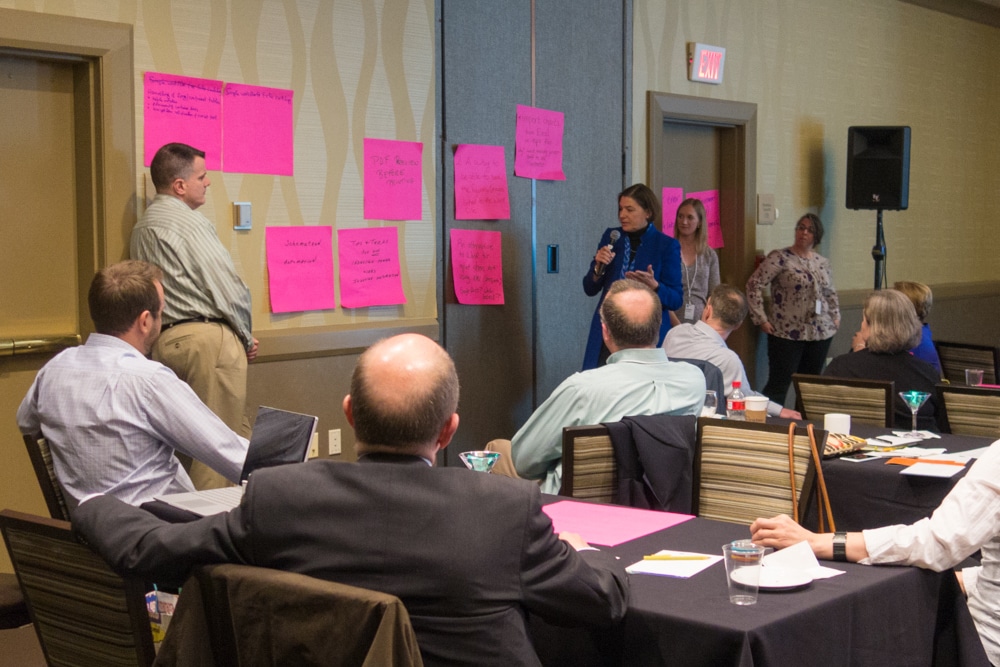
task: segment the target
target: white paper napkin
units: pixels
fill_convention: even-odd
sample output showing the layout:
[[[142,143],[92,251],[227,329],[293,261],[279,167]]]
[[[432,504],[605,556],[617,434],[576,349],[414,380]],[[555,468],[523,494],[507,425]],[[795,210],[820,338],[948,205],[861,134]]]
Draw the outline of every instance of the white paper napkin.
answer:
[[[774,552],[764,557],[763,562],[764,567],[782,567],[788,569],[804,570],[815,579],[828,578],[843,574],[843,571],[820,565],[808,543],[804,541],[791,546]]]

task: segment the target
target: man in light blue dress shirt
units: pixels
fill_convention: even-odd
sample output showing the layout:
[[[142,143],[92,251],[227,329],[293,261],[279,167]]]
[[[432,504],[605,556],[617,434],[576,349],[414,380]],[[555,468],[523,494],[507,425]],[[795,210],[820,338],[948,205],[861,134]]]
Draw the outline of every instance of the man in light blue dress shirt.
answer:
[[[738,289],[726,284],[719,284],[712,290],[700,320],[694,324],[684,323],[670,329],[662,345],[668,356],[707,361],[718,367],[723,374],[726,396],[732,393],[734,380],[741,382],[742,391],[745,395],[764,396],[752,390],[744,365],[738,354],[727,346],[727,340],[731,333],[740,327],[748,314],[747,298]],[[791,419],[801,419],[801,414],[770,400],[767,409],[767,415]]]
[[[69,505],[74,508],[82,499],[94,493],[108,494],[134,506],[150,500],[156,495],[195,490],[191,480],[175,456],[175,450],[197,459],[230,481],[239,481],[249,442],[232,431],[169,368],[146,358],[160,333],[164,298],[160,270],[149,263],[131,260],[105,267],[93,278],[89,293],[89,308],[96,329],[83,346],[70,348],[53,357],[39,372],[16,414],[21,433],[35,437],[44,436],[50,445],[56,477]]]
[[[655,293],[640,281],[624,279],[613,284],[601,306],[600,315],[603,339],[612,353],[605,366],[573,374],[558,386],[515,435],[511,442],[512,458],[518,475],[530,479],[542,479],[542,492],[558,494],[562,483],[562,431],[564,427],[594,424],[619,420],[626,416],[661,414],[678,415],[698,415],[704,402],[706,387],[704,375],[696,366],[682,362],[671,362],[657,345],[663,307]]]

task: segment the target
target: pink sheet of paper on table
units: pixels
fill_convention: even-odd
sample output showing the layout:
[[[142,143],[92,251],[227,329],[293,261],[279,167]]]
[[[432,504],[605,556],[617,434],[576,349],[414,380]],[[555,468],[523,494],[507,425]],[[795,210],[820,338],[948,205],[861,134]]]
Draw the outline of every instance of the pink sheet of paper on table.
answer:
[[[501,232],[453,229],[450,233],[452,266],[455,292],[458,303],[470,305],[504,305],[502,266]]]
[[[509,196],[506,169],[504,147],[493,145],[462,144],[457,146],[454,157],[455,215],[456,220],[510,220]]]
[[[289,90],[230,83],[226,83],[223,93],[223,106],[224,122],[223,145],[224,171],[231,173],[243,173],[285,175],[294,175],[293,91]]]
[[[398,230],[396,227],[338,229],[338,252],[340,272],[341,307],[348,308],[405,304],[406,300],[402,287],[398,243]]]
[[[157,150],[165,144],[175,142],[185,143],[205,152],[206,168],[219,171],[222,167],[222,81],[186,77],[147,71],[144,75],[144,165],[149,166]]]
[[[364,138],[364,220],[420,220],[422,216],[421,198],[422,190],[422,143],[404,141]]]
[[[266,227],[265,237],[271,311],[276,313],[309,311],[335,308],[333,279],[332,226],[294,226]]]
[[[713,248],[720,248],[724,247],[724,242],[721,227],[721,221],[719,209],[719,190],[708,190],[710,191],[692,192],[687,193],[687,198],[696,198],[701,200],[706,210],[706,218],[708,245]]]
[[[563,153],[564,113],[522,105],[516,106],[515,164],[514,174],[520,177],[549,180],[566,180],[562,167]]]
[[[663,233],[673,237],[675,236],[675,227],[677,211],[681,202],[685,200],[683,188],[667,187],[662,188],[662,219]]]
[[[567,500],[545,505],[541,509],[551,518],[555,533],[567,531],[578,533],[587,543],[613,547],[617,545],[679,524],[694,518],[690,515],[580,502]]]

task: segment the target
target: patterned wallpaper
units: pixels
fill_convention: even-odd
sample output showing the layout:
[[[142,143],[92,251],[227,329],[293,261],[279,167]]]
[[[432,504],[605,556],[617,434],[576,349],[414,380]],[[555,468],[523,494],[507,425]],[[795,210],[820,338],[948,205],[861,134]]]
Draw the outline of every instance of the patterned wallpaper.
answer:
[[[757,246],[765,251],[791,244],[795,219],[807,210],[819,213],[828,232],[819,251],[831,258],[838,289],[871,289],[876,212],[845,209],[847,127],[854,125],[910,125],[912,129],[909,209],[884,213],[890,281],[906,279],[936,284],[994,280],[1000,237],[995,229],[1000,221],[1000,113],[1000,70],[996,66],[1000,43],[1000,30],[893,0],[635,0],[633,100],[634,147],[632,167],[637,180],[646,173],[645,93],[651,90],[758,104],[757,191],[774,194],[780,217],[774,227],[757,226]],[[726,47],[725,83],[719,86],[686,81],[686,42],[699,42]]]
[[[255,292],[255,327],[274,329],[436,316],[434,235],[435,179],[434,0],[116,0],[0,0],[1,7],[131,23],[135,28],[136,118],[142,120],[141,73],[149,70],[295,90],[295,177],[216,174],[206,208]],[[751,102],[758,105],[757,192],[774,193],[780,217],[774,227],[757,227],[757,247],[766,250],[790,244],[795,217],[808,210],[820,213],[829,231],[820,250],[832,259],[839,289],[865,289],[871,284],[875,212],[847,210],[844,205],[847,128],[852,125],[909,125],[913,128],[909,210],[885,213],[889,280],[914,279],[936,284],[991,280],[1000,238],[995,232],[1000,184],[1000,70],[995,66],[1000,30],[893,0],[634,0],[633,171],[637,181],[645,175],[646,90]],[[362,220],[362,139],[367,136],[424,142],[423,220],[399,223],[407,306],[273,316],[267,313],[262,225],[298,224],[349,227],[384,224]],[[686,80],[685,51],[688,40],[727,47],[726,82],[719,87]],[[252,200],[256,230],[240,237],[229,228],[230,201]],[[141,121],[135,146],[141,151]]]
[[[254,330],[355,324],[436,316],[435,235],[436,179],[435,172],[434,0],[134,0],[0,0],[0,7],[124,23],[134,25],[136,130],[137,165],[142,165],[143,72],[152,71],[294,90],[295,176],[285,177],[212,172],[208,200],[202,211],[216,224],[220,237],[229,248],[239,271],[254,293]],[[264,247],[265,225],[328,225],[338,228],[391,225],[399,226],[401,272],[407,305],[274,315],[268,309]],[[363,220],[363,139],[369,137],[424,142],[422,217],[421,221],[385,222]],[[249,232],[232,231],[231,201],[251,201],[255,228]],[[139,194],[146,192],[145,169],[136,175]]]

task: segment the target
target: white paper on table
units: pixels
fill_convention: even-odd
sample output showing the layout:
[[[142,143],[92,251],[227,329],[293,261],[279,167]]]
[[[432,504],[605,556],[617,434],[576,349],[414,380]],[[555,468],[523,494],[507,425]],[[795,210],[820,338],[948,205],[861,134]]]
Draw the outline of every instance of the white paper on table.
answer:
[[[626,571],[631,574],[647,574],[680,578],[688,578],[698,573],[712,565],[722,560],[722,556],[670,550],[661,550],[655,554],[660,555],[685,556],[706,556],[702,560],[641,560],[627,567]]]
[[[940,439],[940,435],[926,430],[919,430],[915,432],[920,434],[918,439],[922,440],[931,439]],[[894,436],[911,439],[912,440],[913,438],[907,435],[912,431],[893,431]],[[887,437],[886,435],[881,437]]]
[[[943,460],[949,460],[964,463],[979,458],[986,453],[989,447],[981,448],[948,454],[934,457]]]
[[[932,456],[936,457],[946,452],[946,448],[907,447],[884,452],[865,452],[884,458],[900,457],[913,458],[918,458],[928,456]]]
[[[815,556],[807,541],[803,541],[789,547],[774,552],[764,557],[763,562],[763,567],[781,567],[787,569],[804,570],[814,579],[828,578],[843,574],[843,571],[832,568],[821,566]]]
[[[900,474],[922,476],[926,477],[947,478],[952,477],[965,469],[965,467],[957,465],[923,462],[918,462],[904,468]]]
[[[901,437],[894,435],[883,435],[877,437],[867,438],[866,441],[870,446],[877,447],[900,447],[923,442],[920,438]]]

